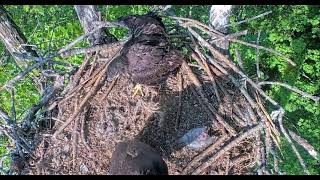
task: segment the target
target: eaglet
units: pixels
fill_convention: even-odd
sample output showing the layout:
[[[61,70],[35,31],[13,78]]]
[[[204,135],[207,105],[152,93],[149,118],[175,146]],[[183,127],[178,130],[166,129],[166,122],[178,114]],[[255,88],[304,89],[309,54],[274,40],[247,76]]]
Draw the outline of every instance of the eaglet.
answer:
[[[141,85],[148,85],[153,86],[160,85],[166,81],[169,75],[175,72],[182,65],[182,57],[178,51],[174,49],[171,45],[163,23],[162,24],[161,18],[153,13],[149,13],[144,15],[134,15],[120,18],[117,22],[121,23],[129,29],[131,37],[125,44],[120,53],[119,57],[115,59],[109,64],[107,72],[108,79],[110,80],[120,74],[128,74],[137,85],[135,88],[136,92],[141,91],[142,94],[142,89]]]
[[[128,140],[130,141],[121,142],[116,146],[115,150],[112,155],[111,161],[110,172],[108,172],[112,175],[168,175],[168,168],[165,162],[161,157],[158,152],[154,150],[148,145],[139,141],[135,140]]]

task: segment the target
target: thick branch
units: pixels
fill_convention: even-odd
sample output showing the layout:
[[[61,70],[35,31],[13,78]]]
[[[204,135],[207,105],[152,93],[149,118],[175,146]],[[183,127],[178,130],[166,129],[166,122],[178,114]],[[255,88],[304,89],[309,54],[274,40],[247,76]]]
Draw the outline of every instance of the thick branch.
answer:
[[[94,29],[95,26],[92,24],[96,21],[101,21],[100,11],[99,13],[98,8],[99,7],[92,5],[75,5],[74,7],[77,14],[82,27],[83,27],[84,32],[87,33]],[[95,45],[109,43],[117,41],[115,37],[106,30],[106,28],[101,28],[89,37],[90,44]]]

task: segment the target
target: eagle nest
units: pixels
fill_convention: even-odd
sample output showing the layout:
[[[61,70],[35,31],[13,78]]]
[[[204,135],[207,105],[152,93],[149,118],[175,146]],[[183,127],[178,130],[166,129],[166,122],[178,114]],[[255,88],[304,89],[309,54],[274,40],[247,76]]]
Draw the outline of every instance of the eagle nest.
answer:
[[[183,28],[188,31],[187,36],[192,40],[193,44],[178,73],[169,77],[164,86],[157,88],[144,87],[144,96],[132,96],[134,84],[127,76],[120,76],[110,82],[106,81],[105,73],[109,62],[118,52],[124,44],[114,43],[99,51],[105,58],[100,58],[96,55],[87,54],[82,64],[74,75],[70,79],[69,84],[47,105],[46,118],[40,117],[37,122],[42,128],[37,130],[32,137],[36,145],[27,162],[22,165],[16,165],[22,174],[108,174],[111,156],[117,143],[129,139],[137,139],[151,146],[160,153],[168,166],[169,174],[275,174],[280,173],[276,163],[281,160],[279,147],[281,132],[289,142],[297,155],[302,166],[306,170],[305,165],[294,145],[291,138],[298,139],[296,134],[285,128],[282,123],[284,112],[283,108],[275,101],[265,94],[261,88],[259,82],[251,80],[235,63],[212,46],[208,37],[201,36],[196,29],[214,37],[216,42],[220,40],[244,43],[236,38],[237,34],[229,35],[224,35],[197,21],[185,18],[171,17]],[[186,144],[179,143],[179,139],[192,129],[205,126],[205,133],[211,142],[197,148],[193,148]],[[274,165],[270,170],[266,165],[271,158]],[[275,51],[259,46],[254,46],[272,53]],[[288,58],[278,54],[294,66]],[[270,105],[268,111],[265,105]]]

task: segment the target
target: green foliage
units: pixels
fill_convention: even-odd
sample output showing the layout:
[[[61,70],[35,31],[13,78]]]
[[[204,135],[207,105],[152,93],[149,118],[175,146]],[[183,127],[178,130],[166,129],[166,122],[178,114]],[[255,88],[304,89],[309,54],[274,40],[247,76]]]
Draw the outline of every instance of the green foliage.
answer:
[[[233,27],[232,30],[236,32],[241,30],[248,29],[249,35],[242,38],[244,41],[255,42],[257,38],[257,31],[262,31],[259,43],[264,46],[272,48],[290,57],[298,66],[293,67],[280,57],[261,50],[259,51],[260,65],[261,71],[269,76],[267,80],[285,82],[311,94],[320,96],[320,35],[319,31],[320,13],[320,6],[314,6],[300,5],[298,6],[243,6],[237,9],[235,14],[238,16],[232,16],[231,21],[234,22],[249,18],[267,11],[272,10],[272,14],[262,18],[255,20]],[[282,105],[287,112],[285,124],[292,129],[296,129],[302,137],[306,138],[319,152],[320,148],[320,106],[312,101],[284,88],[275,86],[265,87],[270,95]],[[244,60],[245,67],[251,76],[255,78],[256,49],[237,44],[233,44],[232,49],[237,48],[241,53],[241,55]],[[284,153],[286,158],[282,164],[281,168],[290,174],[302,174],[300,165],[289,146],[284,144],[285,149]],[[319,169],[311,165],[314,163],[307,154],[307,159],[308,169],[316,174],[319,173]],[[301,154],[306,150],[300,149]]]

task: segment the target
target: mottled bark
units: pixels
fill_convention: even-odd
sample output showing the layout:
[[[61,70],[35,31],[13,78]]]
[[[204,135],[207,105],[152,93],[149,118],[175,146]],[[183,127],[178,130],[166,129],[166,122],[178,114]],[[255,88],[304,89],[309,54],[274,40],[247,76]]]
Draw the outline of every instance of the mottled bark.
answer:
[[[231,5],[212,5],[209,14],[209,26],[210,26],[219,31],[226,34],[228,33],[228,29],[224,27],[229,23],[229,16],[231,12]],[[228,55],[229,53],[229,41],[225,40],[221,40],[213,43],[216,48],[220,50],[224,55]]]
[[[29,43],[28,42],[26,38],[20,30],[19,28],[14,22],[8,13],[3,6],[0,6],[0,38],[1,40],[4,44],[6,48],[14,58],[14,59],[19,67],[23,68],[23,69],[27,67],[29,62],[25,59],[22,59],[17,56],[14,55],[14,53],[18,53],[25,54],[32,56],[38,56],[36,52],[37,51],[32,50],[30,46],[23,46]]]
[[[93,22],[101,20],[99,18],[99,12],[97,6],[89,5],[75,5],[74,7],[78,16],[80,22],[82,27],[83,27],[84,32],[87,33],[94,29]],[[115,37],[111,34],[108,32],[106,28],[102,28],[102,29],[98,31],[88,38],[91,44],[91,45],[95,45],[102,44],[111,43],[117,41]]]

